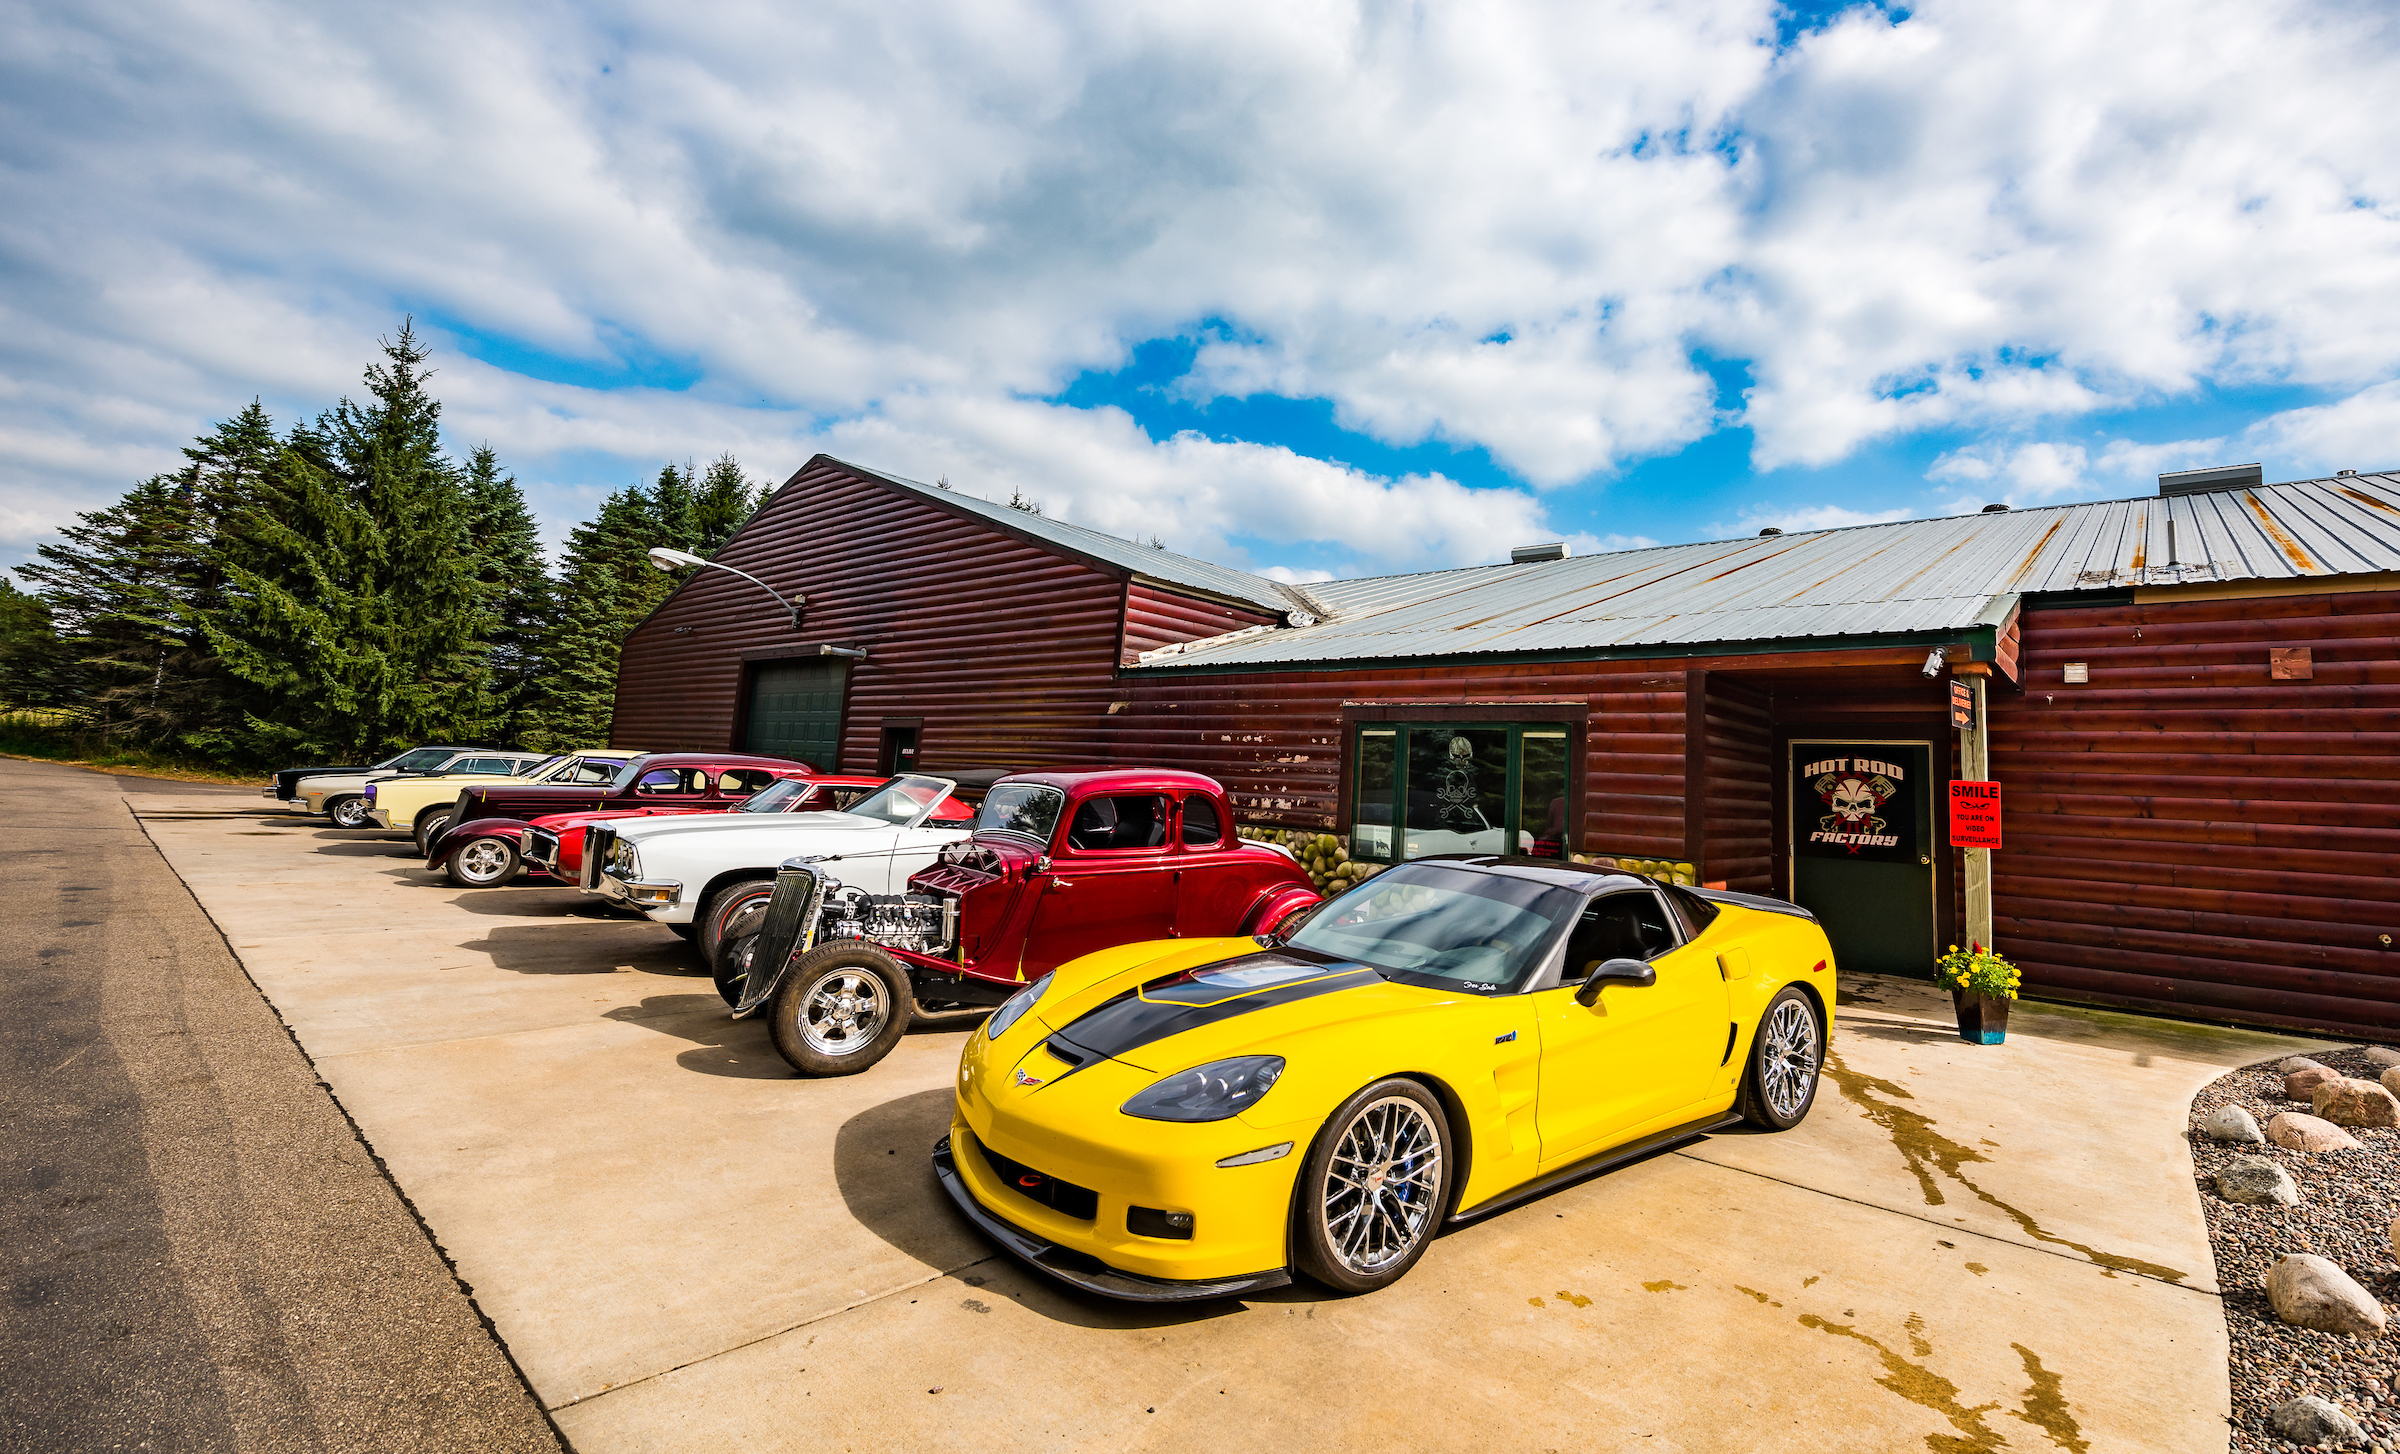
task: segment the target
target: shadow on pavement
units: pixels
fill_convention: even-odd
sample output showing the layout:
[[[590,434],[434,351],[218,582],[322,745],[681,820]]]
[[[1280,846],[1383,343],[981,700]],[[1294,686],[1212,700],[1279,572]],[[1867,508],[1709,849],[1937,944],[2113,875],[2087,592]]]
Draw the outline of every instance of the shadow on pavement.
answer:
[[[679,978],[706,974],[695,951],[681,940],[652,928],[657,937],[635,937],[641,927],[620,921],[563,924],[554,921],[537,925],[495,928],[484,938],[462,942],[459,948],[487,953],[496,967],[515,973],[548,975],[613,974],[621,968]]]
[[[755,1018],[739,1022],[729,1019],[722,999],[714,993],[647,996],[639,1005],[616,1007],[602,1017],[694,1042],[695,1048],[677,1054],[677,1063],[685,1069],[708,1075],[744,1079],[796,1080],[796,1075],[773,1047],[765,1021]]]
[[[564,916],[596,921],[605,920],[633,926],[644,921],[623,914],[595,898],[553,883],[533,883],[460,890],[450,902],[469,912],[487,916],[556,918]],[[447,879],[429,870],[429,874],[450,888]]]

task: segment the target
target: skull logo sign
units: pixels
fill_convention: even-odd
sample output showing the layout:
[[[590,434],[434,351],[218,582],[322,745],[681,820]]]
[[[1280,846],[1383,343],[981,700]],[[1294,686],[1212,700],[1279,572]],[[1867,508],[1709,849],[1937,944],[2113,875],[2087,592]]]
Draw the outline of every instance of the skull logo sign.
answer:
[[[1881,773],[1838,772],[1821,775],[1810,784],[1830,811],[1822,817],[1812,841],[1846,845],[1854,855],[1861,846],[1891,847],[1897,844],[1897,836],[1890,833],[1888,821],[1879,814],[1882,806],[1898,792],[1895,782]]]

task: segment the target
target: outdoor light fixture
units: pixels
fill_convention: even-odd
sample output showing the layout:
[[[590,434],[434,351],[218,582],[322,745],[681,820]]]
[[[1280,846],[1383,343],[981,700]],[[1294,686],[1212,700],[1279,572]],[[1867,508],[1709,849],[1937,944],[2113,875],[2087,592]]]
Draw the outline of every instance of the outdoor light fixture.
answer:
[[[648,549],[647,558],[651,564],[662,571],[671,572],[682,567],[705,567],[723,570],[749,581],[764,590],[788,611],[791,624],[796,630],[800,625],[806,596],[787,601],[770,586],[745,572],[685,551],[660,546]]]
[[[1929,679],[1936,677],[1941,673],[1946,661],[1946,647],[1938,646],[1931,650],[1922,668],[1923,675]]]

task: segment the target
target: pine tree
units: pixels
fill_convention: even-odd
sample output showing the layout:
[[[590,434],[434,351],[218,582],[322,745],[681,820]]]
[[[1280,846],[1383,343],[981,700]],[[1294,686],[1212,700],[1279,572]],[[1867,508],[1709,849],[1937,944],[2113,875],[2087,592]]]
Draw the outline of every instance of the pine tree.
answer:
[[[529,728],[543,666],[541,644],[553,610],[554,590],[546,573],[538,526],[514,477],[503,473],[494,450],[487,444],[473,452],[466,471],[467,537],[478,558],[477,574],[495,619],[489,639],[492,699],[503,739],[519,741]]]
[[[182,476],[157,475],[134,487],[114,505],[83,514],[61,531],[62,541],[37,548],[38,561],[19,568],[20,575],[41,585],[43,604],[77,660],[79,699],[105,743],[123,736],[148,743],[170,739],[187,723],[193,651],[189,606],[204,547],[194,523],[192,480],[188,471]]]
[[[0,577],[0,708],[54,707],[66,705],[74,694],[74,659],[68,643],[58,633],[47,606],[39,597],[22,592],[4,577]]]
[[[755,514],[772,492],[768,487],[751,487],[738,460],[728,451],[707,467],[696,487],[692,511],[695,542],[689,549],[710,558]]]
[[[609,733],[621,648],[626,636],[672,587],[673,582],[649,565],[645,553],[654,545],[684,546],[668,534],[655,498],[637,485],[608,495],[594,519],[573,531],[562,561],[553,621],[542,648],[545,669],[526,745],[554,751],[605,742]]]
[[[426,390],[425,350],[406,324],[365,374],[370,403],[341,402],[312,426],[296,429],[266,468],[257,495],[226,520],[217,551],[226,579],[223,604],[201,618],[209,640],[231,673],[262,699],[213,741],[220,754],[250,756],[370,754],[416,741],[475,738],[496,727],[486,643],[497,620],[468,541],[470,511],[461,473],[440,451],[439,405]]]

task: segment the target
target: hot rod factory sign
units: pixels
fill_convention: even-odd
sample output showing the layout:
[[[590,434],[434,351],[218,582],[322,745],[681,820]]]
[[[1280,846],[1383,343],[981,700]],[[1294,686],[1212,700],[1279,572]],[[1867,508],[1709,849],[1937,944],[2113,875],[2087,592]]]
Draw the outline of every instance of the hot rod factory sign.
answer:
[[[1844,858],[1886,862],[1916,862],[1916,792],[1920,790],[1905,763],[1890,760],[1873,746],[1848,747],[1817,747],[1812,759],[1798,764],[1792,790],[1794,851],[1802,856]]]

